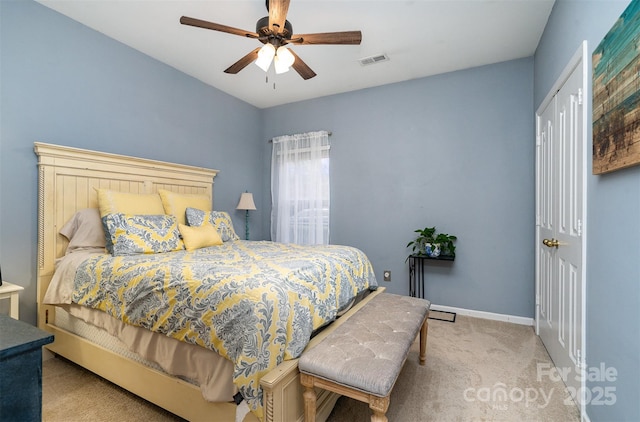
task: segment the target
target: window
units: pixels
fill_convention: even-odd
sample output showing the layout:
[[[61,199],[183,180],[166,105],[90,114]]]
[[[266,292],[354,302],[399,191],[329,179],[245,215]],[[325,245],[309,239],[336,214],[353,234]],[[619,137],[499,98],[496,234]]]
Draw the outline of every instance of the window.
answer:
[[[272,203],[271,226],[271,239],[278,242],[302,244],[329,244],[329,223],[330,197],[329,152],[330,148],[328,131],[321,131],[273,138],[271,183]]]

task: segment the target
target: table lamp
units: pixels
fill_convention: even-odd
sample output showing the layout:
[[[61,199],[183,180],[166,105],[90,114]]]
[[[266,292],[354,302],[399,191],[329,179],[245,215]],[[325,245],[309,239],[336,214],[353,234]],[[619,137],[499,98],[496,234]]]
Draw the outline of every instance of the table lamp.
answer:
[[[238,204],[236,208],[238,210],[246,210],[245,224],[246,236],[246,240],[249,240],[249,210],[256,210],[255,204],[253,198],[253,194],[248,192],[242,193]]]

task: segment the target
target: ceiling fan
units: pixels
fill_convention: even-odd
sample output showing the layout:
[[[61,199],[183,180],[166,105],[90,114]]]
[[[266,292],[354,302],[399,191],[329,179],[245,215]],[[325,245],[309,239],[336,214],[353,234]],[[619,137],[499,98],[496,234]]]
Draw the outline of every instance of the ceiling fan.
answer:
[[[291,66],[305,80],[312,78],[317,75],[297,54],[285,46],[289,44],[303,45],[316,44],[343,44],[360,45],[362,37],[361,31],[354,31],[332,32],[305,34],[293,34],[292,24],[286,19],[290,0],[265,0],[269,16],[257,20],[255,32],[249,31],[185,16],[180,17],[180,24],[203,28],[256,39],[265,45],[258,47],[224,70],[225,73],[236,74],[253,61],[266,72],[273,60],[276,73],[287,72]]]

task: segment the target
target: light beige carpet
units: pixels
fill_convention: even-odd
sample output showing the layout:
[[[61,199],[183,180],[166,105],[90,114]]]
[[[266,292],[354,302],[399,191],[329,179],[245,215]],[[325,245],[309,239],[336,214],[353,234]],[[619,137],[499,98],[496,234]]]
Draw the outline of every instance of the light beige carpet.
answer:
[[[531,327],[507,323],[458,316],[455,323],[433,320],[429,320],[429,329],[426,366],[418,366],[418,343],[414,344],[393,391],[387,416],[391,422],[464,421],[579,421],[578,409],[570,400],[562,383],[553,381],[544,376],[545,371],[538,373],[538,364],[548,369],[551,362],[545,349]],[[181,419],[137,397],[62,359],[52,359],[45,362],[43,368],[43,420],[47,422],[79,421],[177,421]],[[370,421],[370,413],[367,405],[342,396],[328,420],[332,422]]]

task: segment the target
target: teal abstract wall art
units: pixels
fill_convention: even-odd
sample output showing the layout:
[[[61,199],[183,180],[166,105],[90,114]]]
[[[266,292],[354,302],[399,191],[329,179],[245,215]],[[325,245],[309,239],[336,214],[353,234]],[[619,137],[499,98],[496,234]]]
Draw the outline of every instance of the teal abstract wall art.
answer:
[[[619,18],[594,51],[592,56],[593,68],[593,174],[600,174],[609,172],[634,165],[640,164],[640,0],[633,0]]]

